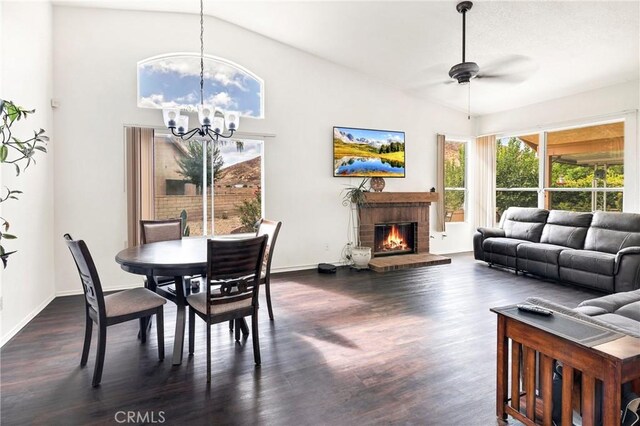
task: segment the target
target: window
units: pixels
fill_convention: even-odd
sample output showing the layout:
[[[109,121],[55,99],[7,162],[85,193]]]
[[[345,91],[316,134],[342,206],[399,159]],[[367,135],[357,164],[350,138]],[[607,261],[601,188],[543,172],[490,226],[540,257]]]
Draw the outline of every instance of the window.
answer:
[[[188,111],[195,111],[200,101],[200,54],[167,54],[146,59],[138,63],[138,106],[144,108],[156,108],[179,107]],[[264,83],[260,78],[246,69],[229,61],[211,56],[204,56],[204,103],[230,111],[238,111],[242,116],[260,118],[264,117],[263,99]]]
[[[537,207],[538,203],[539,160],[538,156],[539,134],[501,138],[496,141],[496,198],[497,222],[505,209],[509,207]]]
[[[157,131],[154,138],[154,195],[153,199],[155,219],[159,220],[179,217],[183,211],[186,215],[189,235],[212,235],[212,216],[213,218],[214,235],[221,235],[248,232],[254,232],[252,226],[262,215],[262,171],[263,141],[255,140],[242,140],[242,150],[237,150],[235,140],[217,144],[196,139],[185,141]],[[211,200],[211,173],[215,176],[213,192],[213,208]]]
[[[545,176],[545,208],[579,211],[622,211],[624,176],[624,122],[606,124],[552,132],[547,132],[547,156],[549,167]]]
[[[514,137],[505,137],[497,140],[496,177],[496,207],[498,220],[505,209],[511,206],[528,207],[577,211],[622,211],[624,184],[624,122],[614,122],[605,124],[595,125]]]
[[[445,189],[444,193],[445,209],[445,222],[464,222],[466,219],[465,215],[466,191],[466,142],[445,141],[444,150],[444,181]]]

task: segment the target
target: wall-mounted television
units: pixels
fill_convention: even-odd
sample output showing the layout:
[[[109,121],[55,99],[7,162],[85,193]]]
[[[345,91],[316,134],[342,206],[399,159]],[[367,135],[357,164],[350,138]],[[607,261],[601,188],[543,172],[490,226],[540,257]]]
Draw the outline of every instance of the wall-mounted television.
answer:
[[[405,178],[405,132],[398,131],[378,130],[335,126],[333,130],[334,177],[362,177]]]

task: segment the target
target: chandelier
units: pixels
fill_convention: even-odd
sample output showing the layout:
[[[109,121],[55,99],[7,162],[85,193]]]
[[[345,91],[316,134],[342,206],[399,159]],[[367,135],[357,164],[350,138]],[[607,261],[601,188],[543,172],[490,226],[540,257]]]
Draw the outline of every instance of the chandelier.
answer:
[[[188,130],[188,115],[181,115],[180,107],[174,108],[167,108],[163,109],[163,113],[164,123],[174,136],[179,137],[184,140],[188,140],[197,135],[201,137],[208,137],[212,140],[217,142],[219,138],[230,138],[239,127],[239,113],[235,112],[224,112],[217,108],[204,104],[204,36],[203,0],[200,0],[200,104],[197,109],[198,113],[198,117],[201,127]],[[225,123],[228,134],[225,134]]]

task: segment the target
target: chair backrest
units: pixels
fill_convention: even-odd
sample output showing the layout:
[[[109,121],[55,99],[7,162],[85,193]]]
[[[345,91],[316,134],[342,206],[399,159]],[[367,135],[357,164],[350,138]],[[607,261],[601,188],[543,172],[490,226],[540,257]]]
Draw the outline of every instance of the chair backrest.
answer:
[[[252,304],[257,304],[258,291],[263,258],[267,240],[267,236],[259,236],[246,239],[217,240],[211,238],[207,243],[207,282],[210,284],[206,286],[208,303],[207,308],[207,315],[210,314],[212,305],[228,304],[252,298]]]
[[[145,244],[164,241],[177,240],[182,239],[182,220],[178,218],[179,219],[157,220],[140,220],[141,234],[141,243]]]
[[[90,253],[86,244],[83,240],[75,240],[68,234],[63,235],[67,245],[74,259],[81,280],[87,306],[93,309],[101,318],[105,313],[104,296],[99,277]]]
[[[275,245],[282,223],[281,221],[273,221],[265,219],[261,219],[256,234],[258,236],[267,235],[268,239],[267,246],[265,250],[265,254],[263,260],[263,273],[269,274],[270,272],[272,259]]]

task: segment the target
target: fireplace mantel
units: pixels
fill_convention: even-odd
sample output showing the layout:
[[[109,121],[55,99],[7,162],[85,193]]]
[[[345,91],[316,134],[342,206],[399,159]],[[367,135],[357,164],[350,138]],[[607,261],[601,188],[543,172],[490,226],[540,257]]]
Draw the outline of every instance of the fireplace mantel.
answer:
[[[408,203],[430,203],[439,201],[439,194],[435,192],[368,192],[364,194],[365,196],[365,203],[370,204],[385,204]]]

